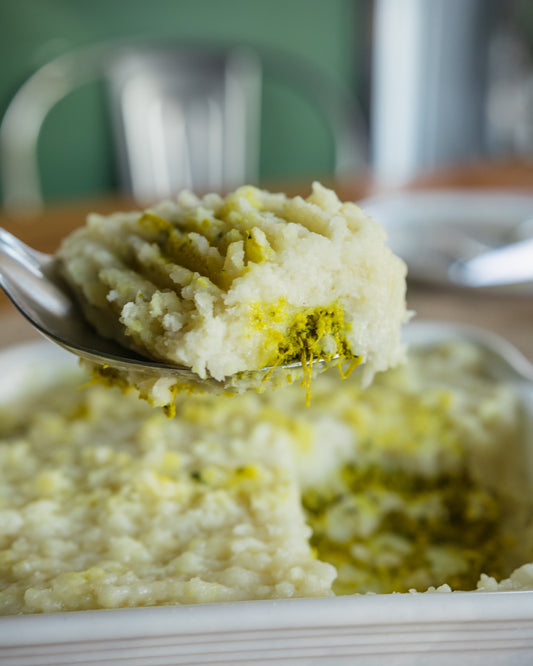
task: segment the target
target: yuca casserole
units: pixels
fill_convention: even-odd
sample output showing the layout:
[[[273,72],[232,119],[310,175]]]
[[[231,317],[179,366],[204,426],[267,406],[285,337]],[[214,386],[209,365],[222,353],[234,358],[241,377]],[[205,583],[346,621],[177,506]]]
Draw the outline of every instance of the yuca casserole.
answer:
[[[184,191],[176,201],[167,201],[143,212],[117,213],[107,217],[91,215],[86,225],[65,240],[57,255],[64,273],[89,319],[100,332],[154,359],[188,367],[199,380],[210,378],[222,389],[264,388],[271,381],[292,381],[303,372],[308,384],[317,360],[345,362],[342,372],[364,363],[362,374],[368,384],[375,373],[405,360],[400,330],[407,317],[405,303],[405,264],[387,248],[384,229],[353,203],[341,203],[334,192],[314,183],[311,196],[291,198],[245,185],[224,198],[212,193],[201,198]],[[171,405],[178,387],[173,379],[97,368],[101,378],[135,385],[155,405]],[[300,368],[281,373],[280,367],[297,362]],[[274,368],[256,375],[250,373],[263,368]]]
[[[179,396],[173,421],[130,394],[96,385],[81,386],[82,376],[61,379],[43,391],[27,394],[0,411],[0,613],[7,614],[410,590],[449,589],[495,589],[502,578],[504,587],[532,586],[533,574],[527,564],[509,578],[514,568],[532,560],[531,501],[523,468],[520,405],[511,387],[491,379],[481,351],[465,343],[412,351],[406,366],[379,375],[364,391],[354,378],[344,382],[333,369],[314,379],[312,409],[305,408],[299,387],[293,385],[262,393],[250,392],[235,396]]]

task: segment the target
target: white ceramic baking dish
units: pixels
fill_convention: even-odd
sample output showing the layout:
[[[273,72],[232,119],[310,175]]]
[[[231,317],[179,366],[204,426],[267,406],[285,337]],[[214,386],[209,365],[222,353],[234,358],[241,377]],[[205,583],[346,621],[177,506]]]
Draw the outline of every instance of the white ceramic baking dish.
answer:
[[[529,665],[533,663],[533,591],[484,593],[478,592],[349,596],[335,598],[245,602],[226,604],[130,609],[3,617],[0,621],[0,663],[4,666],[22,666],[120,664],[131,666],[154,666],[192,664],[296,664],[331,665],[344,664],[401,666],[419,664],[437,666],[454,663],[474,666],[501,664]],[[514,383],[522,398],[527,416],[526,433],[530,458],[523,463],[533,471],[533,369],[525,358],[506,342],[484,331],[447,324],[417,322],[407,326],[406,337],[412,345],[424,345],[451,339],[470,339],[487,351],[487,362],[497,377]],[[76,365],[73,357],[45,341],[10,348],[0,352],[0,402],[16,394],[29,382],[44,381],[60,369]]]

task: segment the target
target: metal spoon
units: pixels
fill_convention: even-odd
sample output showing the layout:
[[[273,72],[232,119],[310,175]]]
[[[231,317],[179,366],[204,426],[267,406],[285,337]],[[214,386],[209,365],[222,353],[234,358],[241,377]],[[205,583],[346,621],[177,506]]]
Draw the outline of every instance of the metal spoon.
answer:
[[[207,382],[223,385],[211,377],[202,379],[188,367],[162,363],[145,358],[133,351],[99,335],[85,319],[68,286],[59,273],[57,261],[53,256],[32,249],[10,233],[0,227],[0,286],[25,318],[45,336],[60,346],[82,358],[100,365],[107,365],[118,370],[152,372],[162,376],[171,376],[183,382]],[[296,362],[282,366],[286,369],[301,367],[301,363]],[[271,368],[266,367],[256,371],[263,374]]]

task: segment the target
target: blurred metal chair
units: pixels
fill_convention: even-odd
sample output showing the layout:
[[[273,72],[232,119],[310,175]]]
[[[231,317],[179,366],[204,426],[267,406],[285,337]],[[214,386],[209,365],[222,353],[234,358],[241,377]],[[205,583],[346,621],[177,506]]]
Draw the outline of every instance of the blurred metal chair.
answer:
[[[236,49],[225,51],[211,51],[170,47],[161,49],[128,48],[114,53],[108,60],[105,75],[109,89],[122,187],[139,199],[161,198],[186,187],[203,191],[224,189],[257,177],[259,153],[259,132],[258,123],[260,112],[261,74],[259,62],[252,52]]]
[[[295,62],[276,52],[258,54],[255,50],[239,48],[210,48],[128,42],[99,45],[62,55],[38,69],[21,87],[10,102],[0,126],[0,162],[4,207],[13,209],[42,206],[43,199],[38,157],[38,142],[44,120],[51,109],[71,92],[93,81],[102,80],[107,84],[117,153],[120,183],[124,191],[141,201],[168,196],[182,188],[222,191],[245,182],[256,182],[258,178],[262,84],[265,75],[272,76],[312,101],[328,125],[335,147],[335,172],[342,173],[359,167],[367,158],[358,106],[353,98],[329,78],[306,63]]]

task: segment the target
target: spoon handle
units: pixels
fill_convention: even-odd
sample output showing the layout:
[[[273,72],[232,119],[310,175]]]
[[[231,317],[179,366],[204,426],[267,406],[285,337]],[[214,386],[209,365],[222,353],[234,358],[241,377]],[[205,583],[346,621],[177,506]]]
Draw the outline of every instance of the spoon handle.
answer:
[[[71,306],[70,300],[58,283],[54,270],[54,260],[53,256],[37,251],[28,246],[9,232],[0,227],[0,286],[16,306],[35,325],[36,314],[43,308],[47,308],[51,311],[60,314],[68,312]]]
[[[5,229],[0,226],[0,274],[6,267],[7,258],[13,262],[19,264],[36,275],[42,275],[42,269],[52,261],[52,257],[31,248]]]

